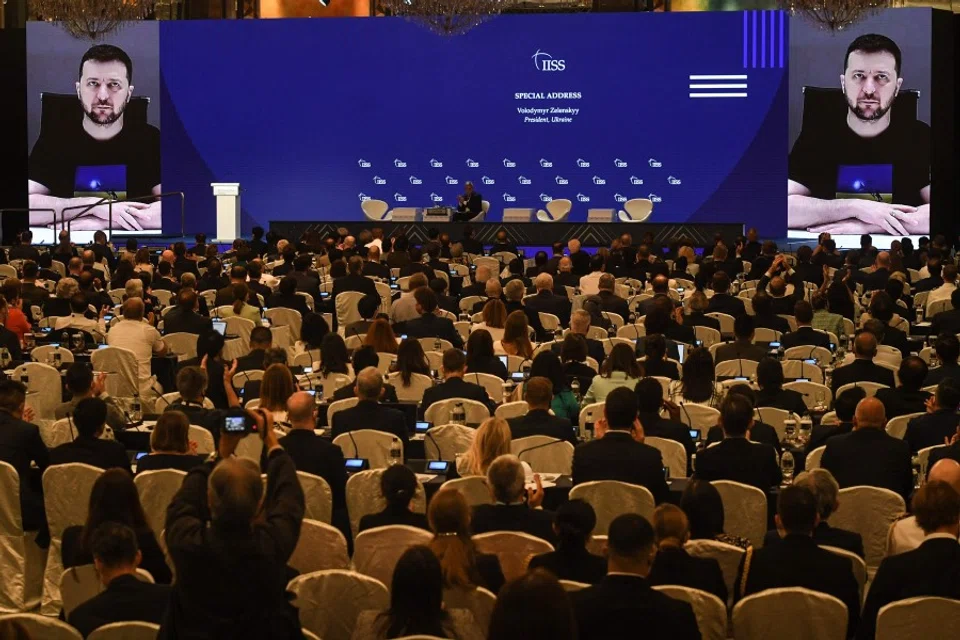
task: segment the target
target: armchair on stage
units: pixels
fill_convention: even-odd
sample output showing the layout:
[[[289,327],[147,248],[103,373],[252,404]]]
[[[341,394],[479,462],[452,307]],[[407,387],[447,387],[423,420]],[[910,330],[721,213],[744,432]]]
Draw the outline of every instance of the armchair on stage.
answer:
[[[652,214],[653,204],[651,200],[647,199],[638,198],[632,199],[624,203],[624,209],[619,211],[618,215],[620,222],[631,223],[635,223],[646,222]]]
[[[386,222],[391,221],[393,217],[392,212],[388,211],[389,207],[388,203],[382,200],[369,199],[362,202],[361,207],[366,218],[371,221],[378,222]]]
[[[567,199],[556,199],[546,203],[546,210],[542,209],[537,212],[537,219],[541,222],[562,222],[566,220],[572,208],[572,202]]]

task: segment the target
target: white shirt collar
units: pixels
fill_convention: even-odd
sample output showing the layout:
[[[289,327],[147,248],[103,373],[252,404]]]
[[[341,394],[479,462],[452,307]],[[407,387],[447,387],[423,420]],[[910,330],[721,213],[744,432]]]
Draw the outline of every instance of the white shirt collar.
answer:
[[[946,539],[950,539],[956,542],[958,541],[958,538],[952,534],[946,533],[933,533],[924,536],[924,542],[928,540],[935,539],[940,539],[942,538]]]

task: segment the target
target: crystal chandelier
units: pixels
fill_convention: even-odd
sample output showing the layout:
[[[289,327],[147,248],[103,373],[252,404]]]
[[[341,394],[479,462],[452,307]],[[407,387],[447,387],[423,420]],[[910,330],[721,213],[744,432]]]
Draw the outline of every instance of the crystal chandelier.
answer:
[[[841,31],[872,13],[893,6],[892,0],[784,0],[781,5],[794,16],[799,15],[818,25],[822,29],[833,31]]]
[[[384,14],[404,17],[415,21],[439,35],[450,36],[463,34],[487,20],[499,14],[508,3],[506,0],[380,0],[379,7]]]
[[[153,13],[156,0],[30,0],[31,8],[35,17],[40,20],[55,22],[75,37],[83,39],[98,40],[115,31],[126,21],[143,20]]]

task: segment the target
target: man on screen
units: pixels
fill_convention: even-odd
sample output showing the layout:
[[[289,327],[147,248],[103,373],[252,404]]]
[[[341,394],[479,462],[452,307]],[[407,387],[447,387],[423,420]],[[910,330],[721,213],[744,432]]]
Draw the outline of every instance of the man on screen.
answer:
[[[112,45],[95,45],[82,56],[75,89],[83,111],[81,118],[58,127],[56,132],[42,131],[30,155],[28,189],[30,207],[52,209],[56,211],[30,211],[30,226],[51,226],[65,218],[70,222],[72,231],[108,229],[110,213],[107,203],[99,204],[86,211],[82,209],[62,210],[81,205],[91,205],[104,198],[119,200],[160,195],[160,131],[146,123],[126,122],[125,111],[133,95],[132,60],[123,50]],[[123,202],[112,207],[113,229],[133,231],[159,230],[161,203]]]
[[[468,221],[472,219],[482,211],[482,196],[474,190],[473,182],[467,181],[465,184],[465,193],[457,196],[458,201],[457,214],[454,221]]]
[[[802,130],[789,156],[788,205],[788,227],[817,233],[850,234],[878,233],[902,236],[928,233],[930,192],[930,132],[928,124],[909,118],[907,112],[895,119],[893,106],[902,85],[900,48],[887,36],[868,34],[857,38],[848,46],[841,83],[848,108],[844,122],[822,122]]]

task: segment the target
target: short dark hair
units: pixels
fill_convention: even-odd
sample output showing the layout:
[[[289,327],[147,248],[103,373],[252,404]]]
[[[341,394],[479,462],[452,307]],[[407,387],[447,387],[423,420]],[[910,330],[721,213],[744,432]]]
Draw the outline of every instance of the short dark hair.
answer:
[[[637,558],[646,552],[652,551],[655,541],[655,536],[653,528],[649,521],[641,515],[633,513],[625,513],[615,518],[611,523],[608,530],[608,546],[611,553],[617,556],[631,558]]]
[[[37,277],[39,270],[37,263],[30,261],[25,261],[22,266],[22,271],[24,279],[34,279]]]
[[[83,294],[78,293],[70,298],[70,308],[73,313],[82,313],[86,312],[88,308],[88,304],[87,300]]]
[[[741,314],[736,317],[734,324],[734,333],[737,338],[750,339],[755,330],[755,323],[752,315],[746,314]]]
[[[433,313],[437,309],[438,302],[436,294],[428,287],[419,287],[414,293],[415,300],[425,314]]]
[[[837,398],[834,404],[834,408],[838,419],[842,422],[849,422],[853,420],[857,406],[862,399],[866,397],[866,393],[863,387],[855,387],[843,391]]]
[[[757,369],[757,380],[760,386],[767,390],[777,390],[781,388],[784,382],[784,375],[782,365],[776,358],[770,357],[765,357],[760,360]]]
[[[561,345],[560,353],[562,361],[567,362],[584,362],[588,356],[588,344],[584,336],[580,334],[569,333],[564,339]]]
[[[444,351],[442,359],[442,365],[444,370],[448,372],[459,371],[465,370],[466,362],[466,357],[462,351],[458,349],[452,348]]]
[[[278,287],[282,295],[291,295],[295,293],[297,285],[297,280],[292,276],[288,275],[281,278]]]
[[[267,327],[259,326],[252,329],[249,337],[249,341],[251,344],[255,343],[261,345],[265,345],[272,344],[272,331]]]
[[[25,385],[16,380],[8,379],[0,380],[0,408],[9,412],[14,412],[24,403],[27,390]]]
[[[136,561],[136,556],[139,549],[136,534],[132,528],[124,524],[111,521],[106,521],[99,525],[91,535],[91,550],[93,557],[109,568],[116,568],[134,565]]]
[[[89,437],[95,436],[102,426],[105,424],[107,415],[107,407],[105,402],[99,398],[87,398],[80,401],[73,410],[73,422],[79,435]]]
[[[772,312],[772,297],[764,291],[757,291],[752,300],[752,305],[756,315],[766,315]]]
[[[938,405],[942,408],[948,408],[952,411],[956,411],[960,406],[960,381],[952,377],[945,377],[938,385],[936,391],[936,400]],[[901,375],[901,382],[902,380],[902,372]]]
[[[77,361],[70,365],[65,375],[65,383],[68,389],[74,394],[85,394],[91,387],[94,379],[92,370],[89,363]]]
[[[781,489],[777,502],[777,510],[782,526],[788,533],[809,534],[813,531],[818,513],[818,508],[816,496],[808,487],[801,485],[791,485]]]
[[[359,372],[368,367],[378,367],[379,363],[379,357],[374,346],[370,345],[367,345],[355,350],[352,355],[352,364],[355,372]]]
[[[133,81],[133,68],[132,61],[128,54],[122,49],[113,45],[105,44],[100,44],[92,47],[85,52],[81,59],[78,71],[78,79],[82,79],[83,73],[83,67],[86,61],[92,60],[96,62],[109,62],[116,61],[121,62],[125,66],[127,73],[127,80],[130,85]]]
[[[230,279],[239,280],[245,280],[247,276],[247,270],[244,266],[238,265],[234,265],[230,271]]]
[[[960,516],[960,496],[957,492],[949,483],[942,481],[931,481],[924,484],[913,497],[912,504],[912,510],[921,529],[928,534],[944,526],[955,526]]]
[[[798,324],[810,324],[813,319],[813,308],[811,304],[804,300],[799,300],[794,307],[794,315]]]
[[[639,413],[658,413],[662,405],[662,387],[659,381],[651,377],[645,377],[638,381],[634,389],[637,400],[638,410]]]
[[[632,428],[638,412],[638,404],[636,394],[627,387],[620,387],[610,392],[605,399],[604,410],[609,428],[623,430],[628,430]]]
[[[890,53],[894,57],[896,75],[900,76],[901,65],[902,61],[902,53],[899,47],[893,40],[886,36],[878,34],[865,34],[856,38],[848,47],[844,59],[844,74],[848,66],[850,54],[857,51],[868,54],[884,52]],[[863,238],[867,238],[868,246],[872,241],[869,235],[862,236],[861,245],[863,242]]]
[[[960,355],[960,340],[955,333],[941,333],[937,338],[934,345],[938,358],[941,362],[952,363],[956,363]]]
[[[737,394],[728,394],[724,399],[720,408],[722,427],[725,434],[738,437],[746,434],[753,416],[753,408],[748,399],[741,395]]]
[[[531,377],[523,386],[524,399],[531,405],[538,406],[550,406],[554,394],[553,385],[550,379],[541,376]]]
[[[723,271],[718,271],[713,274],[711,285],[712,290],[718,293],[723,293],[729,290],[731,284],[729,276]]]
[[[909,356],[902,360],[898,372],[900,383],[903,388],[912,391],[919,391],[922,386],[928,372],[928,366],[922,359],[917,356]],[[945,378],[946,381],[951,378]]]

